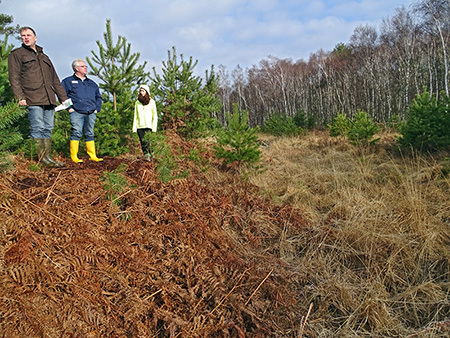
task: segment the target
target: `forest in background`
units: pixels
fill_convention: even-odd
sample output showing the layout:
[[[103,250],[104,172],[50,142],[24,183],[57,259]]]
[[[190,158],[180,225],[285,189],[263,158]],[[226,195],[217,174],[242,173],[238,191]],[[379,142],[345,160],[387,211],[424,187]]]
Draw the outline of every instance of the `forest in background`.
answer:
[[[327,124],[340,112],[351,116],[359,110],[365,111],[379,122],[387,122],[394,117],[404,118],[407,110],[415,96],[425,89],[433,94],[448,93],[448,63],[450,28],[450,2],[446,0],[433,0],[431,1],[417,1],[410,5],[399,8],[393,16],[384,18],[380,28],[368,25],[361,25],[354,30],[347,43],[338,42],[332,51],[321,50],[311,53],[308,61],[302,60],[280,59],[272,55],[250,68],[243,69],[238,66],[231,72],[224,67],[219,67],[218,74],[220,79],[219,92],[223,107],[222,114],[218,117],[224,122],[223,112],[230,111],[233,103],[239,103],[239,108],[249,111],[249,121],[252,126],[263,126],[268,117],[275,113],[292,116],[300,112],[312,117],[320,127]]]

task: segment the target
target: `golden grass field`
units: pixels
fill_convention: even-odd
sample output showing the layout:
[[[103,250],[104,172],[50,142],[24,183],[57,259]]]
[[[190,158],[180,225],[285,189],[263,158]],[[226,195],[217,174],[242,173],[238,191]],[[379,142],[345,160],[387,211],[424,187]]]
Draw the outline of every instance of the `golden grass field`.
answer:
[[[448,166],[448,154],[423,155],[415,153],[401,154],[393,148],[395,137],[390,134],[381,135],[380,143],[369,149],[358,149],[344,140],[329,137],[327,132],[315,132],[308,135],[294,138],[276,138],[262,134],[264,171],[250,174],[249,181],[259,187],[263,195],[280,204],[288,204],[304,214],[312,228],[309,234],[294,234],[279,236],[279,257],[306,278],[297,286],[305,315],[310,303],[316,311],[310,314],[310,323],[321,336],[361,336],[365,328],[371,328],[367,335],[422,337],[437,337],[449,335],[450,329],[450,290],[449,286],[450,240],[450,176],[442,174],[442,168]],[[317,308],[321,303],[328,308]],[[415,327],[415,332],[407,331]]]

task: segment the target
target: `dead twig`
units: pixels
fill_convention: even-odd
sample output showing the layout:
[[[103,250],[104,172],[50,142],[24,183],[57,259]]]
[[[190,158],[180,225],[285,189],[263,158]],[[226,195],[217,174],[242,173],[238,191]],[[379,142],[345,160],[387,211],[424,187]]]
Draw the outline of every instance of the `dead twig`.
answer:
[[[10,191],[19,197],[45,213],[49,214],[62,222],[64,221],[59,217],[52,213],[40,207],[32,202],[15,191],[4,185],[0,183],[1,186],[6,189]]]
[[[301,320],[300,325],[299,338],[301,338],[303,335],[304,329],[308,320],[308,318],[312,309],[313,305],[313,303],[311,303],[308,310],[306,317],[302,317]]]
[[[270,272],[267,275],[261,282],[249,298],[244,305],[247,305],[251,299],[259,289],[261,286],[267,279],[271,274],[273,271],[273,267]]]
[[[229,292],[226,296],[224,296],[217,306],[212,310],[210,314],[213,314],[215,310],[221,306],[222,304],[229,296],[239,284],[239,283],[244,275],[248,270],[247,268],[242,274],[237,282]]]
[[[47,204],[50,198],[50,195],[53,194],[59,197],[56,193],[53,192],[55,186],[58,182],[59,178],[61,174],[61,172],[59,172],[57,177],[51,187],[50,187],[46,190],[49,190],[47,194],[47,197],[45,202],[44,205],[48,205]],[[61,199],[65,201],[62,197]]]

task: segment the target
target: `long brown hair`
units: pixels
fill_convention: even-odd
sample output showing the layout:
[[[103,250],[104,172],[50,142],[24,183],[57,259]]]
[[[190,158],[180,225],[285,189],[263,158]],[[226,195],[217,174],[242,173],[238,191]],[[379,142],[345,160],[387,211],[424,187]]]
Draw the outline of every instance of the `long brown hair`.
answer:
[[[146,90],[144,95],[141,95],[139,92],[138,98],[139,102],[140,102],[144,105],[148,105],[150,101],[150,97],[148,92]]]

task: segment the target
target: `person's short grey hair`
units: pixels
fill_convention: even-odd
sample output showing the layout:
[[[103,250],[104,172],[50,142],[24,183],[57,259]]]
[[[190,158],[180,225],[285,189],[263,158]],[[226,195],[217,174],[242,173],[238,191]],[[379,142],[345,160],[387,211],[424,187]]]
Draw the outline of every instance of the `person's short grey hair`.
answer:
[[[75,59],[72,63],[72,67],[73,71],[76,71],[75,68],[78,67],[80,62],[86,62],[82,59]]]
[[[19,31],[20,31],[20,33],[21,35],[23,31],[28,30],[32,31],[35,37],[36,35],[36,33],[34,29],[28,26],[23,26],[25,27],[21,27]]]

